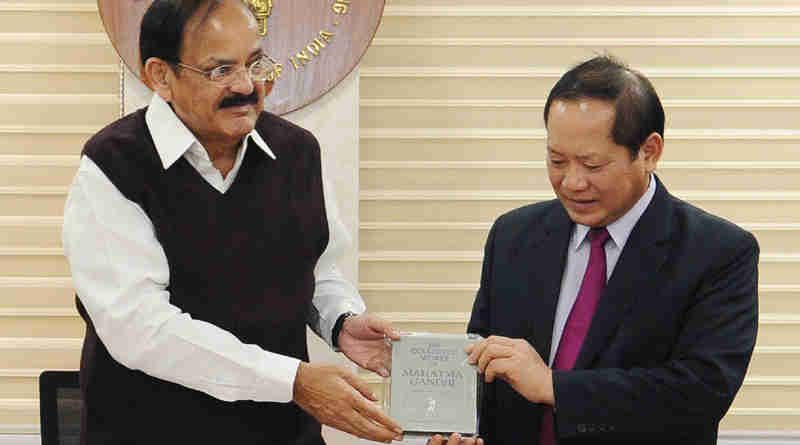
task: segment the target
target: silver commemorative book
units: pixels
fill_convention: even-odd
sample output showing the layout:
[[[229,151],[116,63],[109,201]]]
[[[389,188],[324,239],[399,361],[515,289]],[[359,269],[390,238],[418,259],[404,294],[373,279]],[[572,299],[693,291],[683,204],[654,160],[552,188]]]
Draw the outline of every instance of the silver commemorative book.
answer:
[[[481,380],[477,373],[477,368],[467,363],[466,345],[476,342],[482,337],[471,334],[450,334],[410,333],[402,335],[400,340],[392,342],[392,368],[387,401],[390,416],[400,424],[406,433],[449,433],[456,432],[469,435],[478,434],[478,412]]]

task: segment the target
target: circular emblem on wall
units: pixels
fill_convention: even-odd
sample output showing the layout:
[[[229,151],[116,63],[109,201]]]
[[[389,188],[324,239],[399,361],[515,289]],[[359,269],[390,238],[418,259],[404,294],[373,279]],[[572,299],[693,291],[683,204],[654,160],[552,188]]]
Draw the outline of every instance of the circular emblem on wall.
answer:
[[[385,4],[385,0],[246,0],[252,7],[259,21],[263,47],[266,53],[279,62],[273,75],[276,79],[275,86],[265,102],[267,111],[280,115],[296,110],[316,100],[335,86],[353,70],[366,51],[379,25]],[[98,6],[103,23],[112,43],[125,64],[133,73],[140,73],[141,65],[139,58],[139,34],[142,17],[153,0],[98,0]]]

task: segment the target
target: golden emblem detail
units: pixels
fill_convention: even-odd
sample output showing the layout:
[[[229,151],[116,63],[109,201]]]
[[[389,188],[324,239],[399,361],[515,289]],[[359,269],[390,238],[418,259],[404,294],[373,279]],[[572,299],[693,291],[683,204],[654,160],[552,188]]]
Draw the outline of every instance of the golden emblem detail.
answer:
[[[250,6],[257,18],[259,25],[259,34],[262,36],[267,36],[268,30],[267,21],[271,14],[273,6],[273,0],[246,0],[246,3]]]

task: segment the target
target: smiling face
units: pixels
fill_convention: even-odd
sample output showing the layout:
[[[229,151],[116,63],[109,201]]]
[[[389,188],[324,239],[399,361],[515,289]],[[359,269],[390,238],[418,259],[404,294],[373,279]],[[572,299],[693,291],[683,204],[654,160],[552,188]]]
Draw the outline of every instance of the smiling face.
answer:
[[[558,100],[553,102],[548,113],[547,162],[548,175],[553,189],[572,220],[576,223],[592,227],[605,227],[618,219],[631,209],[648,188],[650,173],[655,170],[663,142],[657,133],[650,135],[635,158],[631,159],[631,152],[625,147],[617,144],[612,140],[611,131],[614,122],[615,112],[613,104],[607,101],[585,98],[573,100]]]
[[[201,73],[178,67],[166,72],[165,87],[157,91],[171,104],[178,116],[203,144],[236,144],[252,130],[263,107],[265,95],[271,90],[272,83],[252,82],[245,72],[240,72],[231,83],[226,85],[212,82]],[[224,1],[209,12],[203,7],[187,22],[180,57],[182,63],[204,70],[209,70],[221,65],[233,65],[237,68],[248,65],[259,58],[263,53],[261,48],[257,22],[251,12],[239,1]]]

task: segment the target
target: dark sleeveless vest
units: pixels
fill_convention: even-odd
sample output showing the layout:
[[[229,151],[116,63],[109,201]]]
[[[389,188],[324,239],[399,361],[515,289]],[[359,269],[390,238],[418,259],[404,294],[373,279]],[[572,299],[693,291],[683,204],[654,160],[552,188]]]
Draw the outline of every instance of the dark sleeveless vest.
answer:
[[[314,288],[314,266],[328,242],[328,228],[324,206],[319,147],[312,134],[272,114],[262,113],[255,126],[276,156],[275,161],[251,141],[236,179],[226,194],[220,194],[182,157],[165,171],[145,122],[145,110],[141,110],[106,127],[88,141],[82,153],[94,161],[126,198],[142,207],[154,225],[156,235],[167,256],[170,272],[170,302],[195,319],[209,322],[236,335],[243,343],[256,344],[269,351],[307,361],[306,326]],[[87,325],[81,361],[81,384],[84,400],[82,444],[276,444],[321,445],[320,424],[292,403],[223,402],[206,394],[126,368],[111,357],[78,300],[79,309]]]

